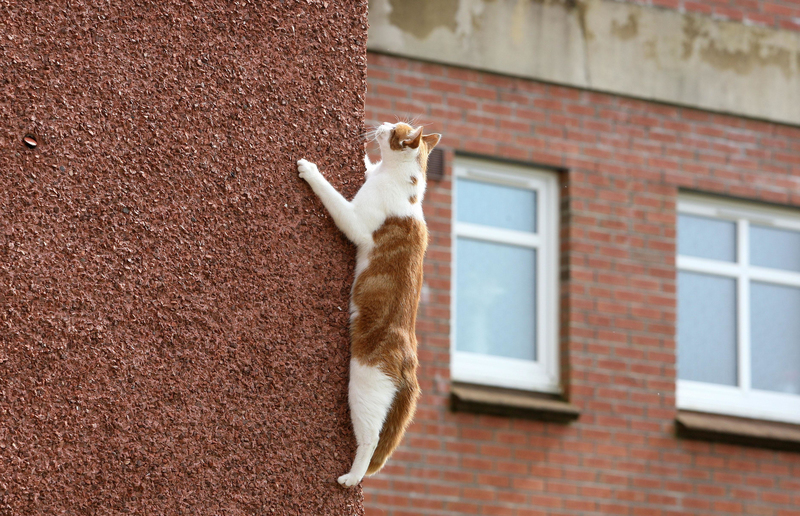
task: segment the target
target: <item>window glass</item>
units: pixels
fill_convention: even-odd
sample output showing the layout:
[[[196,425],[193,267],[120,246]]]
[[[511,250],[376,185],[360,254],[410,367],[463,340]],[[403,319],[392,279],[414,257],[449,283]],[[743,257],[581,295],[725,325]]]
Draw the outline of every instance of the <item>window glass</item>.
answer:
[[[536,360],[536,319],[535,292],[536,250],[503,244],[478,241],[466,238],[457,238],[456,281],[456,342],[457,350],[527,360]]]
[[[451,379],[461,382],[554,393],[561,392],[558,357],[558,182],[555,174],[528,167],[496,163],[491,161],[457,157],[453,170],[453,259],[451,347]]]
[[[457,183],[457,204],[456,213],[457,221],[491,226],[500,228],[530,232],[536,232],[536,192],[532,190],[458,178]]]
[[[736,260],[736,224],[731,221],[718,220],[691,215],[680,214],[678,218],[678,254],[683,255],[732,262]]]
[[[800,222],[799,210],[750,206],[744,203],[688,195],[679,200],[678,236],[677,385],[676,396],[678,408],[800,424],[800,265],[800,231],[790,229]],[[706,213],[701,218],[689,213]],[[693,260],[693,256],[707,258]]]
[[[800,394],[800,288],[756,282],[752,282],[750,287],[751,299],[751,339],[752,387],[757,389],[794,394]]]
[[[677,366],[679,379],[726,385],[737,385],[736,294],[735,279],[682,271],[678,273],[678,362]]]
[[[753,265],[800,272],[800,232],[755,225],[750,225],[750,261]]]

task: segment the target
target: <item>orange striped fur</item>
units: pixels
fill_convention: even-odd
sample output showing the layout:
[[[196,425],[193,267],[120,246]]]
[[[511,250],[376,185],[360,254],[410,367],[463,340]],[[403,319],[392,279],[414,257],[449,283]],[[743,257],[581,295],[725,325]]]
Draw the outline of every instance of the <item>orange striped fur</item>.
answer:
[[[417,362],[417,344],[415,334],[416,314],[421,291],[423,274],[423,261],[428,239],[427,228],[423,222],[408,218],[389,218],[373,235],[375,246],[371,252],[369,266],[358,276],[353,289],[353,301],[360,313],[351,323],[351,354],[363,363],[378,367],[392,379],[398,389],[382,428],[378,445],[372,457],[367,474],[372,474],[381,468],[400,441],[413,416],[420,392],[416,376]]]

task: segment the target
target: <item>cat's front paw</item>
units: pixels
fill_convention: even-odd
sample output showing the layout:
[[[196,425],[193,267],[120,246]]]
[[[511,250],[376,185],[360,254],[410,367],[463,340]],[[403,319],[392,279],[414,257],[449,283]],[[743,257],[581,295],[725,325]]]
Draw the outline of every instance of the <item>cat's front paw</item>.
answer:
[[[318,168],[315,164],[308,161],[304,159],[300,159],[297,163],[298,167],[299,176],[304,179],[308,181],[310,177],[320,174]]]
[[[338,481],[342,486],[347,488],[352,487],[356,485],[360,482],[362,478],[350,473],[338,477]]]

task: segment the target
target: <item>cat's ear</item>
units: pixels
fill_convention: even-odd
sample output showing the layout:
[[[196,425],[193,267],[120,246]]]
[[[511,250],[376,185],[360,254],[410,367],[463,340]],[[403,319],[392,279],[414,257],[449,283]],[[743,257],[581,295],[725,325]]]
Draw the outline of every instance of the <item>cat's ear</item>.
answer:
[[[402,143],[403,147],[408,147],[414,149],[418,147],[421,141],[422,135],[422,126],[421,126],[415,130],[407,135],[406,139]]]
[[[433,133],[435,134],[430,134],[422,136],[422,139],[425,143],[429,151],[437,145],[441,138],[441,134],[437,133]]]

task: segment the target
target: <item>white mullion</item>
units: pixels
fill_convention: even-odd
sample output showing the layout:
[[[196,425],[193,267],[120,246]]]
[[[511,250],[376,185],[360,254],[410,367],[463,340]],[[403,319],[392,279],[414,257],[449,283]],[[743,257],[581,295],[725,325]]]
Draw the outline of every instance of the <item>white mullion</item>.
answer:
[[[709,274],[717,276],[738,277],[743,273],[741,265],[737,263],[724,262],[703,258],[679,255],[677,258],[677,265],[679,269],[692,272],[697,272]]]
[[[800,287],[800,273],[760,267],[750,266],[748,268],[748,274],[751,280],[770,283],[773,284]]]
[[[763,225],[800,231],[800,217],[798,217],[797,210],[793,208],[770,207],[744,201],[729,201],[716,198],[711,198],[698,194],[682,193],[677,206],[679,212],[704,216],[733,221],[743,219]]]
[[[537,189],[537,181],[516,176],[511,176],[507,173],[495,173],[484,171],[477,171],[473,169],[465,169],[457,176],[484,182],[488,182],[518,188],[532,190]]]
[[[548,349],[541,344],[545,341],[545,331],[550,323],[546,320],[548,303],[546,297],[548,291],[547,284],[547,258],[544,254],[550,249],[539,246],[535,251],[535,283],[534,296],[536,303],[534,316],[535,326],[535,361],[544,365],[547,371],[550,358]],[[549,191],[537,191],[536,215],[536,229],[543,239],[547,238],[548,230],[542,226],[549,220],[543,215],[546,209],[552,213],[548,208],[549,198]]]
[[[752,280],[787,286],[800,287],[800,273],[796,272],[750,265],[749,263],[745,266],[740,263],[723,262],[709,259],[678,255],[676,264],[679,270],[703,273],[719,276],[736,277],[746,275]],[[742,237],[737,237],[740,241]]]
[[[748,273],[749,257],[749,221],[745,219],[738,219],[737,224],[737,261],[741,267],[741,272],[737,279],[737,310],[736,319],[737,323],[738,361],[738,379],[739,387],[745,394],[749,392],[751,387],[751,363],[750,340],[750,285]]]
[[[543,189],[539,197],[541,201],[537,218],[538,230],[544,241],[542,246],[537,251],[537,257],[541,262],[537,284],[538,292],[543,304],[537,306],[539,338],[537,345],[537,355],[545,366],[553,385],[560,386],[560,378],[559,355],[560,346],[558,337],[559,311],[559,263],[558,259],[559,239],[559,202],[558,183],[551,175],[549,188]]]
[[[683,214],[696,215],[708,217],[718,217],[718,208],[704,204],[700,204],[681,198],[678,202],[678,213]]]
[[[541,236],[536,234],[499,228],[463,222],[455,222],[455,232],[457,236],[497,243],[514,245],[523,247],[536,248],[541,247]]]
[[[450,276],[451,286],[449,333],[451,378],[456,378],[458,374],[455,366],[456,354],[457,302],[457,270],[458,248],[458,235],[456,230],[457,224],[457,207],[458,197],[457,185],[458,181],[454,180],[451,183],[451,260]],[[456,167],[456,172],[458,171],[458,167]]]
[[[800,424],[800,396],[754,389],[744,396],[738,387],[704,383],[678,379],[677,384],[677,399],[678,407],[682,409],[738,416],[753,419],[765,419]]]
[[[546,180],[535,175],[531,175],[530,171],[520,172],[516,166],[500,164],[495,163],[489,164],[468,159],[461,159],[463,164],[455,166],[455,176],[458,177],[508,186],[518,188],[540,191],[544,189]]]

